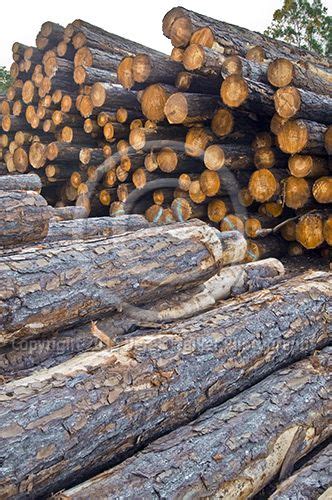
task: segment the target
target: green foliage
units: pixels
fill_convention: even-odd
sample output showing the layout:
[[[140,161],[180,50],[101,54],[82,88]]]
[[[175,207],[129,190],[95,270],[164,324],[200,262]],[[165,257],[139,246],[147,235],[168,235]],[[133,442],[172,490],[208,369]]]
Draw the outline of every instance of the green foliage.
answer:
[[[282,8],[275,11],[273,16],[273,20],[270,26],[265,32],[266,35],[276,39],[280,39],[304,49],[311,50],[321,54],[331,55],[332,51],[332,17],[328,15],[327,8],[323,5],[321,0],[284,0]]]
[[[9,72],[4,66],[0,67],[0,93],[2,93],[6,92],[6,91],[10,85],[12,80]]]

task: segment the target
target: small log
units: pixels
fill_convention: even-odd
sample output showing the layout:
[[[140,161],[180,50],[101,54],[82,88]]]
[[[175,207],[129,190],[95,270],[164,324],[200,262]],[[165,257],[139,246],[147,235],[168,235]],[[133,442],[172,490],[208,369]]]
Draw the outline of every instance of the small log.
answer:
[[[0,210],[1,214],[0,219],[1,223],[0,238],[0,246],[3,247],[19,245],[42,240],[48,232],[49,220],[51,216],[51,209],[44,198],[34,191],[0,191]]]
[[[26,191],[34,191],[40,193],[42,186],[42,184],[39,176],[34,174],[27,174],[23,175],[0,175],[0,191],[15,191],[19,190]]]
[[[2,288],[6,291],[5,309],[1,322],[2,326],[1,345],[23,336],[33,336],[93,319],[120,306],[122,301],[138,301],[160,296],[170,293],[170,288],[174,290],[200,282],[213,274],[222,263],[223,243],[227,236],[223,236],[216,230],[206,225],[180,225],[170,228],[148,228],[121,236],[77,243],[67,242],[48,245],[39,250],[30,247],[27,251],[18,252],[15,257],[7,256],[1,259],[6,269],[2,274]],[[130,271],[129,260],[140,263],[143,253],[145,257],[148,248],[152,260],[157,259],[161,266],[149,272],[144,266],[141,279],[136,273],[134,279],[131,271],[126,275],[122,262],[126,261],[126,268]],[[54,287],[47,286],[47,279],[42,291],[45,301],[34,300],[40,293],[41,273],[48,272]],[[239,234],[233,234],[234,260],[238,259],[238,249],[244,238]],[[21,263],[19,272],[9,268],[11,259]],[[61,268],[61,280],[54,282],[54,271]],[[164,251],[160,252],[160,245],[155,245],[155,237],[158,242],[164,241]],[[64,287],[65,275],[70,283],[70,294],[67,293],[68,287]],[[20,289],[20,304],[14,299]],[[181,271],[174,272],[174,266],[178,269],[177,265],[181,265]],[[79,280],[72,278],[78,272],[80,276]],[[193,267],[193,258],[186,258],[195,254],[195,263]],[[116,294],[113,285],[117,281]],[[142,245],[137,244],[142,237]],[[108,264],[110,271],[105,271]],[[185,254],[186,259],[179,256]],[[140,286],[132,285],[140,282]],[[84,319],[81,317],[84,309]],[[36,282],[40,284],[34,288]],[[85,266],[89,266],[88,272]]]
[[[220,89],[220,96],[223,103],[227,106],[236,108],[241,106],[245,109],[252,112],[258,112],[271,116],[273,115],[275,111],[273,97],[274,93],[271,87],[260,82],[249,80],[240,75],[234,74],[225,78]]]
[[[315,181],[312,188],[312,192],[313,196],[317,202],[321,204],[325,204],[332,203],[332,177],[330,176],[324,176],[326,177],[321,177]]]
[[[89,499],[93,495],[110,497],[135,496],[142,498],[210,497],[233,498],[246,498],[255,496],[279,473],[290,456],[296,461],[309,452],[329,435],[330,427],[327,422],[328,406],[326,387],[330,379],[328,361],[331,350],[327,348],[313,356],[274,373],[253,387],[236,396],[223,404],[206,412],[193,422],[158,439],[131,458],[93,478],[59,494],[62,499]],[[317,361],[319,368],[314,367]]]
[[[176,88],[184,92],[192,92],[204,94],[208,94],[219,95],[220,87],[222,79],[220,75],[214,78],[190,72],[181,71],[177,75],[175,82]]]
[[[164,112],[166,118],[170,124],[177,124],[199,122],[211,119],[218,105],[219,101],[218,96],[199,94],[176,92],[169,97],[165,103]]]
[[[306,249],[313,249],[319,247],[324,241],[324,218],[322,214],[318,213],[310,213],[302,216],[297,223],[296,226],[295,236],[297,241]]]
[[[63,207],[57,207],[53,209],[52,214],[52,218],[57,221],[67,221],[77,219],[82,219],[87,218],[88,214],[84,208],[79,206],[65,206]]]
[[[319,452],[303,466],[295,472],[287,479],[278,484],[276,489],[269,498],[269,500],[287,500],[298,495],[300,491],[303,498],[309,500],[322,499],[322,495],[327,491],[331,483],[329,470],[332,457],[332,445],[329,444]]]
[[[121,107],[125,107],[126,109],[139,110],[139,104],[137,101],[137,96],[136,92],[132,91],[128,91],[118,86],[114,85],[110,83],[102,83],[98,82],[93,85],[91,91],[90,97],[94,107],[103,107],[103,111],[112,110],[116,110]]]
[[[119,461],[123,453],[133,453],[137,448],[193,419],[203,411],[222,402],[252,385],[276,370],[298,358],[307,355],[328,342],[329,317],[327,313],[331,299],[331,283],[328,272],[307,272],[268,289],[238,297],[202,315],[159,330],[143,330],[138,337],[129,338],[116,348],[82,354],[61,365],[4,385],[0,389],[6,397],[1,406],[2,455],[7,464],[6,480],[1,489],[2,497],[33,490],[35,495],[45,495],[83,480],[100,471],[101,464],[111,466]],[[329,402],[314,389],[307,403],[310,408],[314,396],[322,405]],[[36,442],[39,450],[48,450],[48,457],[36,461]],[[299,387],[307,383],[309,370],[306,364],[305,374],[298,378]],[[89,375],[87,390],[82,392],[82,374]],[[43,421],[38,412],[30,411],[34,404],[43,409]],[[292,411],[292,404],[280,404],[280,411]],[[239,371],[239,352],[245,352],[245,356]],[[309,432],[310,443],[316,444],[315,433]],[[111,326],[98,325],[112,336]],[[268,427],[273,414],[279,418],[279,410],[269,413]],[[70,462],[63,460],[63,454],[70,450]],[[99,396],[91,406],[91,398],[97,389]],[[310,414],[316,418],[324,412],[318,411]],[[315,376],[322,378],[320,370],[314,370]],[[268,394],[275,385],[268,382]],[[121,421],[121,430],[113,423]],[[63,425],[70,429],[71,433],[63,431]],[[45,466],[52,464],[46,476]],[[287,384],[283,384],[281,390],[288,390]],[[250,411],[250,417],[256,417],[256,412]],[[103,415],[102,424],[96,415]],[[237,465],[244,464],[243,460],[237,460]],[[265,438],[259,443],[268,445]],[[305,397],[301,397],[301,404],[305,403]],[[149,425],[147,426],[147,410],[149,415]],[[242,429],[244,419],[239,419]],[[61,383],[61,399],[58,391]],[[236,435],[232,424],[232,436]],[[29,474],[34,466],[34,475]],[[298,419],[300,411],[294,413]],[[184,352],[183,345],[189,346]]]
[[[92,85],[95,83],[100,82],[117,83],[117,76],[116,72],[115,72],[101,68],[78,66],[74,67],[73,77],[74,81],[79,85],[85,84],[86,85]]]
[[[317,156],[309,155],[304,155],[296,154],[289,157],[288,164],[288,168],[292,176],[300,178],[304,177],[315,178],[323,176],[328,175],[329,171],[326,158]]]
[[[274,235],[270,235],[262,238],[257,238],[254,240],[250,240],[247,242],[248,244],[247,252],[245,257],[244,262],[253,262],[261,259],[265,259],[271,257],[281,257],[287,254],[287,246],[286,242],[282,239]]]

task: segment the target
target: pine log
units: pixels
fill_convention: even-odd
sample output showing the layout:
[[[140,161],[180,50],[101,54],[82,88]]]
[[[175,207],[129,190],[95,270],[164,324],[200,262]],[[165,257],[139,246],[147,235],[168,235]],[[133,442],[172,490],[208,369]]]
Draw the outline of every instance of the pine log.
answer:
[[[331,486],[330,470],[329,472],[332,456],[332,445],[329,444],[319,452],[301,468],[295,472],[287,479],[279,484],[271,496],[269,496],[269,500],[287,500],[291,498],[296,498],[300,492],[302,498],[306,500],[317,500]]]
[[[114,349],[104,349],[100,352],[82,354],[61,365],[4,385],[1,412],[2,456],[7,472],[0,491],[2,496],[22,496],[28,491],[38,495],[45,495],[86,479],[99,472],[102,466],[111,466],[150,441],[191,420],[208,407],[219,404],[252,385],[280,367],[311,352],[327,343],[330,326],[328,311],[332,292],[328,272],[310,272],[268,289],[238,298],[198,317],[172,325],[160,331],[156,330],[143,331]],[[323,394],[314,386],[307,401],[309,408],[315,397],[323,405]],[[284,404],[274,412],[268,412],[268,427],[273,415],[291,411],[294,405]],[[311,370],[306,363],[305,372],[297,381],[296,387],[306,384]],[[307,441],[316,444],[315,432],[308,432]],[[315,375],[323,383],[321,372],[315,369]],[[269,394],[274,386],[269,380],[267,390]],[[262,446],[266,446],[266,434],[264,439],[258,439]],[[287,384],[282,384],[278,391],[287,390]],[[316,418],[324,412],[318,411],[311,414]],[[244,464],[243,460],[236,460],[237,466]],[[32,410],[37,407],[43,409],[42,413]],[[299,418],[300,412],[295,408],[295,415]],[[256,412],[250,411],[250,416],[255,418]],[[317,420],[317,431],[322,428]],[[241,426],[243,432],[243,420],[239,419]],[[260,422],[255,431],[262,428]],[[202,448],[196,446],[196,454]],[[301,406],[306,402],[303,396]]]
[[[4,247],[42,240],[46,236],[51,215],[51,209],[44,198],[34,191],[0,191],[0,210],[1,214],[0,219],[1,223],[0,234],[0,246]],[[5,297],[5,289],[3,292]]]
[[[209,48],[198,44],[190,44],[186,49],[183,54],[183,65],[186,70],[191,71],[196,71],[204,75],[211,76],[215,76],[220,75],[222,66],[226,58],[221,52]]]
[[[202,122],[208,119],[211,119],[218,105],[219,101],[218,96],[201,94],[176,92],[169,97],[165,103],[164,112],[167,119],[170,124],[180,124],[184,123],[187,124],[195,122]]]
[[[182,287],[190,286],[211,276],[222,263],[225,240],[229,244],[227,236],[222,236],[217,230],[203,224],[201,225],[181,225],[169,228],[165,231],[161,228],[149,228],[122,236],[107,238],[101,238],[96,241],[52,243],[38,251],[33,247],[19,252],[14,256],[6,256],[1,259],[4,270],[2,274],[2,287],[6,292],[3,308],[1,345],[24,336],[33,336],[88,321],[117,308],[123,300],[136,302],[141,300],[164,295]],[[234,261],[238,259],[238,248],[242,248],[244,257],[246,246],[243,237],[235,232],[233,237]],[[138,265],[142,258],[160,263],[156,269]],[[142,276],[132,275],[131,270],[135,265],[137,270],[142,269]],[[20,293],[20,304],[15,300],[16,293]],[[49,273],[45,283],[40,277]],[[58,268],[61,277],[54,277]],[[42,294],[42,302],[37,298]],[[20,270],[14,271],[18,265]],[[132,265],[128,265],[131,258]]]
[[[100,68],[98,69],[106,70],[112,73],[115,73],[119,64],[121,60],[121,56],[113,52],[106,52],[98,49],[90,48],[84,46],[76,51],[74,59],[74,67],[79,67],[77,66]]]
[[[83,20],[77,19],[65,29],[66,34],[71,37],[74,48],[77,49],[86,46],[93,48],[97,48],[103,51],[110,52],[122,56],[135,55],[139,53],[144,53],[160,55],[161,53],[153,49],[151,49],[143,45],[106,31]]]
[[[264,114],[271,116],[273,115],[275,111],[273,99],[273,89],[269,86],[263,83],[246,79],[240,75],[235,74],[225,77],[220,89],[220,96],[223,103],[227,106],[236,108],[240,106],[249,111]]]
[[[211,47],[217,47],[221,53],[224,47],[224,52],[235,54],[245,57],[249,49],[256,46],[260,47],[263,51],[266,59],[274,60],[279,57],[284,57],[296,60],[308,61],[315,65],[320,65],[327,68],[331,68],[331,63],[328,57],[321,56],[316,53],[308,51],[279,40],[275,40],[256,32],[211,18],[188,10],[182,7],[176,7],[169,11],[165,16],[163,20],[163,32],[166,37],[170,38],[173,46],[178,47],[185,47],[190,43],[197,43]],[[200,33],[203,29],[209,30],[209,36],[203,33],[208,43],[202,43],[202,39],[198,41]]]
[[[323,204],[332,204],[332,176],[325,176],[317,179],[314,183],[312,187],[312,192],[313,196],[318,203]]]
[[[123,87],[129,89],[135,86],[135,84],[141,84],[164,83],[174,85],[176,74],[181,71],[182,67],[180,63],[174,61],[164,54],[159,53],[149,54],[144,52],[140,52],[134,56],[130,65],[131,75],[128,81],[128,75],[126,70],[123,76],[121,69],[122,69],[121,64],[118,69],[118,79]]]
[[[137,93],[133,91],[128,91],[117,85],[114,85],[110,83],[102,83],[98,82],[93,85],[91,91],[90,97],[92,101],[93,107],[103,107],[103,111],[112,110],[116,110],[121,107],[125,107],[126,109],[139,110],[140,108],[139,104],[137,101]]]
[[[254,239],[256,240],[248,240],[247,245],[248,245],[247,250],[246,256],[243,262],[253,262],[261,259],[265,259],[271,257],[275,257],[279,258],[287,254],[287,245],[285,241],[281,238],[273,235],[268,235],[270,236],[259,238]]]
[[[192,72],[180,71],[177,75],[175,82],[176,88],[184,92],[192,92],[204,94],[208,94],[219,95],[220,87],[222,81],[221,76],[213,77],[202,75],[197,74]]]
[[[240,75],[250,80],[258,81],[264,83],[270,84],[275,87],[283,87],[291,85],[300,89],[308,90],[317,94],[332,96],[332,77],[329,73],[319,72],[308,65],[282,58],[279,58],[269,63],[258,63],[236,55],[226,58],[222,65],[221,72],[224,77],[234,74]]]
[[[300,178],[305,177],[315,178],[323,176],[328,175],[329,171],[327,160],[326,158],[317,156],[309,155],[304,155],[296,154],[291,156],[288,161],[288,168],[292,176]]]
[[[92,67],[76,66],[74,70],[73,77],[75,82],[79,85],[85,84],[86,85],[92,85],[97,82],[102,82],[106,81],[110,83],[117,83],[117,76],[116,72],[111,71],[99,68]]]
[[[328,124],[331,123],[332,97],[318,94],[305,90],[299,89],[293,86],[288,86],[286,87],[280,88],[275,92],[274,96],[275,110],[281,118],[290,119],[301,118]]]
[[[289,120],[282,126],[277,134],[278,145],[281,150],[285,153],[293,154],[301,152],[301,153],[316,154],[326,154],[326,134],[329,130],[327,126],[313,121],[305,120]]]
[[[87,217],[88,215],[86,211],[85,211],[83,207],[75,206],[65,206],[63,207],[57,207],[53,209],[52,214],[52,218],[57,221],[67,221],[77,219],[83,219]]]
[[[165,118],[164,108],[167,100],[169,96],[177,91],[176,87],[172,87],[168,85],[164,84],[152,84],[147,87],[142,93],[143,94],[138,94],[138,99],[139,98],[143,115],[150,120],[156,122],[163,121]]]
[[[142,451],[113,468],[63,493],[62,499],[89,499],[93,495],[107,498],[136,497],[152,499],[190,497],[249,498],[254,496],[278,474],[291,454],[293,462],[299,459],[332,433],[328,421],[328,402],[326,386],[331,379],[328,360],[332,350],[326,348],[316,355],[294,364],[269,376],[255,386],[221,405],[206,412],[193,422],[162,437],[150,444]],[[315,366],[316,361],[319,365],[319,370]]]
[[[27,174],[23,175],[0,175],[0,191],[12,191],[16,190],[31,191],[35,191],[38,193],[40,193],[42,186],[42,184],[39,176],[34,174]]]

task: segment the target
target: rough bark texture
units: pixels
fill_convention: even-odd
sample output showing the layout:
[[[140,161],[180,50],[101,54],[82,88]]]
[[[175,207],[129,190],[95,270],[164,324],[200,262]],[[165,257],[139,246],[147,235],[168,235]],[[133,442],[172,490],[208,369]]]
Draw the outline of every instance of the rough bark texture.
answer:
[[[0,247],[15,246],[30,242],[40,241],[45,237],[48,231],[49,221],[52,214],[52,209],[47,204],[46,200],[36,192],[32,191],[0,191]],[[4,296],[7,294],[4,289]]]
[[[331,283],[327,272],[310,272],[270,289],[248,295],[243,301],[229,300],[226,304],[198,317],[178,323],[162,330],[142,332],[138,338],[134,335],[116,348],[80,355],[64,364],[3,386],[0,421],[2,438],[2,473],[1,496],[23,498],[31,489],[36,495],[45,494],[78,482],[100,471],[102,466],[119,461],[123,455],[190,420],[209,407],[223,401],[261,379],[281,366],[312,351],[327,342],[331,329]],[[291,405],[282,405],[282,411],[291,410]],[[263,447],[265,439],[258,439]]]
[[[48,243],[56,241],[73,240],[84,240],[92,238],[106,237],[110,237],[148,227],[149,223],[143,216],[134,214],[132,215],[115,217],[111,218],[107,217],[80,219],[58,222],[51,222],[49,228],[48,234],[43,242]]]
[[[328,427],[328,395],[327,386],[331,378],[328,364],[331,350],[327,348],[316,355],[277,372],[255,386],[220,406],[205,413],[193,422],[155,441],[141,452],[114,468],[64,493],[63,498],[90,499],[93,495],[104,498],[154,498],[158,499],[177,498],[250,498],[257,493],[278,473],[290,453],[297,460],[331,433],[332,426]],[[319,363],[319,368],[315,368],[315,362]]]
[[[314,93],[307,90],[299,89],[292,87],[287,87],[278,90],[275,95],[275,104],[276,110],[282,117],[295,119],[296,118],[301,118],[327,124],[331,124],[332,97],[327,96]],[[296,93],[296,102],[288,97],[290,96],[283,94],[289,90]],[[277,97],[280,92],[284,95],[279,99]]]
[[[284,57],[297,60],[309,61],[315,65],[319,64],[327,68],[332,67],[328,57],[321,56],[316,53],[310,52],[282,41],[272,39],[259,33],[211,18],[207,16],[193,12],[181,7],[176,7],[167,13],[163,21],[163,31],[165,35],[173,41],[173,34],[176,30],[174,24],[169,19],[187,18],[189,22],[185,35],[178,46],[184,46],[188,45],[191,35],[195,30],[206,27],[210,28],[213,34],[214,41],[219,45],[227,50],[245,57],[249,49],[254,46],[260,46],[265,52],[265,57],[272,60],[280,57]]]
[[[267,259],[254,263],[224,268],[215,276],[203,284],[195,288],[180,292],[175,295],[151,303],[148,310],[137,307],[125,308],[120,312],[104,318],[98,322],[98,329],[107,333],[117,343],[122,343],[123,335],[149,325],[154,327],[157,321],[162,322],[193,316],[197,313],[214,307],[217,301],[227,297],[240,295],[248,291],[256,291],[273,285],[283,276],[284,268],[278,259]],[[30,374],[36,368],[54,366],[80,352],[86,351],[92,347],[97,349],[99,343],[98,338],[92,335],[93,329],[92,324],[82,326],[36,339],[21,341],[3,348],[0,353],[0,375],[6,378],[19,378]],[[147,308],[146,303],[141,306]]]
[[[25,336],[34,336],[91,320],[116,309],[123,301],[136,303],[166,295],[177,289],[199,283],[212,276],[222,264],[225,257],[223,253],[228,243],[228,236],[221,235],[217,230],[202,223],[194,224],[188,225],[178,225],[167,228],[149,228],[120,236],[80,242],[54,242],[40,249],[33,247],[23,249],[15,254],[1,257],[1,307],[2,311],[0,345]],[[243,237],[236,232],[232,234],[234,245],[242,248]],[[244,252],[234,253],[234,261],[243,260],[245,247]]]
[[[42,186],[41,180],[39,176],[35,174],[26,174],[22,175],[0,175],[0,191],[11,191],[15,190],[32,191],[36,191],[38,194],[41,190]]]
[[[273,116],[275,112],[273,97],[274,92],[271,86],[266,85],[260,82],[257,82],[243,78],[242,81],[246,83],[248,95],[244,102],[239,103],[242,109],[248,110],[248,111],[269,116]],[[226,78],[223,83],[221,87],[221,98],[225,105],[229,105],[228,104],[223,96],[223,88],[230,77],[231,79],[233,75]]]
[[[330,471],[332,455],[332,445],[329,444],[303,467],[296,472],[290,477],[281,483],[273,494],[268,498],[271,500],[288,500],[294,498],[296,499],[300,493],[302,500],[315,500],[328,489],[331,484],[331,476]]]

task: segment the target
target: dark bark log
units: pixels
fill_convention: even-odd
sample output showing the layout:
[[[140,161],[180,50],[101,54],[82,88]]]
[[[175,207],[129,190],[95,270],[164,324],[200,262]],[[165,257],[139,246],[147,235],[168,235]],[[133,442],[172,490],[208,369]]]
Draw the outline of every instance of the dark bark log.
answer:
[[[73,77],[75,82],[80,85],[83,84],[88,85],[92,85],[97,82],[105,82],[114,83],[114,84],[118,82],[116,72],[112,72],[101,68],[90,67],[76,66],[74,70]]]
[[[246,110],[260,114],[271,116],[275,113],[274,103],[273,99],[274,93],[271,87],[260,82],[256,82],[246,79],[239,75],[232,75],[227,77],[226,77],[221,86],[220,92],[221,100],[226,106],[235,107],[235,108],[240,107]]]
[[[121,61],[121,56],[113,52],[107,52],[100,50],[86,47],[82,47],[75,53],[74,62],[74,67],[82,66],[85,68],[92,67],[101,69],[105,71],[106,70],[112,73],[116,72],[119,64]]]
[[[196,122],[202,122],[212,118],[219,103],[219,97],[214,95],[209,95],[193,93],[187,93],[177,92],[171,95],[167,100],[165,104],[164,111],[166,118],[170,124],[181,124],[183,123],[188,124]]]
[[[293,62],[286,59],[277,59],[269,63],[258,63],[239,56],[232,56],[225,59],[221,67],[221,72],[225,78],[232,74],[238,74],[250,80],[262,82],[277,87],[284,87],[288,85],[292,85],[300,89],[308,90],[317,94],[327,95],[332,96],[332,80],[329,74],[312,70],[309,65]]]
[[[326,386],[331,378],[328,361],[331,351],[328,347],[312,357],[294,364],[271,375],[258,384],[220,406],[212,409],[202,415],[195,421],[160,438],[135,455],[116,467],[63,493],[63,499],[88,499],[95,495],[105,498],[179,498],[188,497],[251,498],[273,479],[291,454],[294,460],[299,459],[330,434],[331,430],[328,425],[328,400]],[[319,370],[315,367],[314,362],[319,363]]]
[[[328,124],[331,124],[332,104],[332,97],[325,95],[316,94],[306,90],[298,89],[289,85],[288,87],[278,89],[274,96],[275,109],[281,118],[290,119],[301,118]]]
[[[3,247],[18,245],[29,242],[40,241],[46,236],[51,215],[51,208],[47,206],[46,200],[41,196],[33,191],[0,191],[0,219],[1,223],[0,234],[0,246]]]
[[[282,366],[326,344],[331,327],[329,316],[332,292],[328,272],[310,272],[264,291],[245,296],[193,319],[184,321],[161,331],[153,330],[131,337],[121,346],[96,353],[83,354],[66,363],[24,379],[4,385],[1,409],[2,455],[6,473],[1,489],[1,496],[22,498],[29,491],[36,495],[44,495],[86,479],[107,464],[112,465],[153,439],[187,422],[212,405],[219,404],[248,387]],[[309,407],[314,396],[323,404],[323,394],[316,387],[310,394]],[[307,383],[308,369],[297,381],[296,388]],[[292,405],[286,404],[280,406],[280,412],[292,411]],[[266,439],[258,439],[261,446],[266,446]],[[310,442],[315,441],[315,433],[310,432]],[[268,383],[268,393],[272,390],[274,384]],[[321,372],[315,371],[317,377],[322,380]],[[237,460],[236,464],[238,468],[244,460]],[[279,407],[277,411],[268,415],[279,415]]]
[[[38,193],[40,193],[42,186],[42,184],[39,176],[34,174],[27,174],[23,175],[0,175],[0,191],[11,191],[16,190],[31,191],[35,191]]]
[[[277,486],[276,490],[269,498],[269,500],[288,500],[291,498],[296,498],[300,493],[303,500],[316,500],[331,486],[330,468],[332,456],[332,445],[330,444],[317,454],[307,463],[290,477]]]
[[[90,96],[94,107],[103,107],[103,111],[112,110],[116,110],[121,107],[125,107],[127,109],[140,110],[140,106],[137,100],[137,93],[133,91],[128,91],[116,85],[109,83],[95,83],[92,88]]]
[[[279,57],[284,57],[296,60],[308,61],[313,64],[331,68],[331,63],[329,58],[300,48],[279,40],[275,40],[259,33],[202,15],[188,10],[181,7],[176,7],[167,13],[163,20],[163,32],[165,36],[171,39],[173,45],[177,47],[185,47],[190,43],[193,33],[202,28],[208,28],[211,32],[212,46],[214,42],[229,53],[238,54],[244,58],[250,48],[257,46],[264,50],[266,58],[273,60]]]
[[[215,77],[211,77],[190,72],[181,71],[179,72],[175,81],[175,86],[181,91],[186,92],[186,91],[204,94],[212,94],[219,95],[222,78],[219,76]]]
[[[71,162],[75,161],[79,162],[79,156],[81,148],[79,145],[73,145],[60,142],[52,142],[47,145],[46,150],[46,156],[49,161],[64,162]]]
[[[219,76],[221,73],[222,64],[224,63],[225,59],[225,55],[216,50],[214,50],[204,46],[196,44],[190,44],[184,52],[183,57],[183,66],[189,71],[196,71],[203,75],[212,76]]]
[[[301,152],[301,153],[316,154],[326,154],[326,134],[328,130],[327,126],[313,121],[305,120],[290,120],[283,125],[277,135],[279,149],[285,153],[293,154]]]
[[[92,48],[96,48],[108,52],[112,52],[121,56],[132,56],[141,53],[160,55],[162,53],[138,43],[106,31],[85,21],[80,20],[78,19],[73,22],[71,26],[71,34],[74,47],[77,49],[86,45]]]
[[[17,253],[15,256],[5,256],[1,259],[4,270],[2,274],[2,290],[7,292],[3,302],[2,333],[0,343],[4,344],[23,336],[34,336],[91,320],[116,309],[123,301],[136,303],[141,300],[166,295],[177,289],[190,286],[211,276],[223,262],[223,253],[227,236],[220,235],[218,231],[204,224],[171,227],[165,231],[161,228],[149,228],[122,236],[107,238],[100,238],[96,241],[52,243],[40,250],[32,247]],[[244,257],[246,247],[243,237],[235,232],[233,236],[235,262],[239,257],[234,248],[242,248]],[[44,273],[49,273],[44,285],[40,285]],[[149,268],[151,262],[160,262],[158,267]],[[20,292],[20,304],[14,299]],[[131,269],[136,267],[137,272],[133,276]],[[142,259],[147,262],[147,267],[142,265]],[[18,265],[21,271],[15,271]]]

